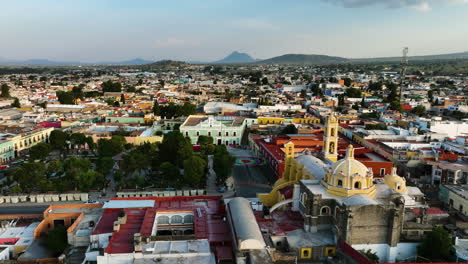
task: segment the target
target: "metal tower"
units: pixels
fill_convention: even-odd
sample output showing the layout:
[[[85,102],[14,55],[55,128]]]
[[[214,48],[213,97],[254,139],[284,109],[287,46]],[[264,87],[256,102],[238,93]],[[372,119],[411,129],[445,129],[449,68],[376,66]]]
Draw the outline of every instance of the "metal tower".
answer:
[[[403,54],[401,62],[401,67],[400,86],[400,101],[404,100],[403,99],[403,86],[406,73],[406,71],[408,63],[408,59],[407,54],[408,56],[409,49],[408,47],[404,47],[403,50]]]

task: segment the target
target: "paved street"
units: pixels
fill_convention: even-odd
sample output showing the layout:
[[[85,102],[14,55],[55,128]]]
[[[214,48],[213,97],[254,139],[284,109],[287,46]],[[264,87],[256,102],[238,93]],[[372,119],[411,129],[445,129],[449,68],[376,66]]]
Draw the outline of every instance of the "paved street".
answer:
[[[232,174],[234,178],[235,188],[237,196],[248,197],[256,197],[257,193],[268,193],[272,189],[267,180],[261,167],[256,165],[242,165],[236,164],[233,168]],[[235,157],[250,157],[254,155],[248,150],[228,147],[228,151]]]

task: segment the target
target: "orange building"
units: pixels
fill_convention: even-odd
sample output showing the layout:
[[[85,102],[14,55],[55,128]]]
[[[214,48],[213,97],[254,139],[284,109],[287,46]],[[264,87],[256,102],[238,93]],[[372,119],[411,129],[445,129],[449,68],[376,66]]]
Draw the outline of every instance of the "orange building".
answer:
[[[84,211],[88,208],[101,208],[103,204],[54,204],[56,205],[51,205],[44,211],[43,215],[43,219],[34,232],[34,238],[36,239],[51,230],[58,226],[64,226],[68,228],[74,224],[82,216]]]

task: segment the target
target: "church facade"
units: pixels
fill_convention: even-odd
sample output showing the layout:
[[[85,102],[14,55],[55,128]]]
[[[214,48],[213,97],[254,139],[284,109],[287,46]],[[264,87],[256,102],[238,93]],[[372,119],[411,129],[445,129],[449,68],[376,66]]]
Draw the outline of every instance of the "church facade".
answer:
[[[405,209],[426,208],[423,194],[415,187],[407,187],[405,179],[397,175],[395,168],[382,179],[374,179],[372,170],[354,158],[354,149],[352,145],[348,146],[346,155],[342,160],[337,160],[336,143],[338,139],[337,131],[338,123],[335,117],[331,115],[326,122],[323,151],[320,155],[314,156],[310,153],[294,158],[294,144],[290,143],[285,144],[286,151],[285,168],[283,176],[276,184],[272,193],[259,195],[265,205],[275,209],[288,210],[287,204],[291,204],[290,210],[298,211],[304,218],[304,231],[319,236],[329,233],[334,238],[335,242],[343,241],[358,250],[371,250],[377,254],[382,262],[393,262],[397,259],[403,259],[416,254],[417,243],[401,243],[401,237],[405,220]],[[283,188],[293,188],[293,197],[285,197]]]

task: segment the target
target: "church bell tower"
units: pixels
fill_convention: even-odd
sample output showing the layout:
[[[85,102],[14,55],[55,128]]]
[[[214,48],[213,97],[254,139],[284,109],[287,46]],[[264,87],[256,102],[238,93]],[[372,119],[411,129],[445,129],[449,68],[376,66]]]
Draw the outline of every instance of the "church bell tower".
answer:
[[[334,162],[336,162],[338,157],[338,152],[337,154],[338,146],[338,121],[334,114],[332,113],[327,119],[325,125],[324,131],[323,146],[322,153],[325,159],[328,159]]]

